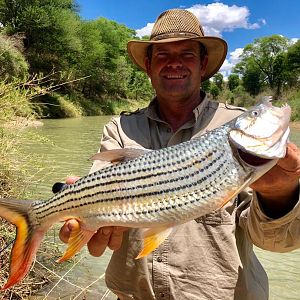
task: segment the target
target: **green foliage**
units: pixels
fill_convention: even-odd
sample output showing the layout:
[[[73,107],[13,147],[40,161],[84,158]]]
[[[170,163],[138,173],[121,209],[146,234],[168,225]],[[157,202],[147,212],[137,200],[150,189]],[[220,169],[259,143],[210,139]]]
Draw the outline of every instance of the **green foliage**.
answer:
[[[285,37],[278,35],[272,35],[272,36],[256,39],[253,44],[247,45],[244,49],[241,62],[236,66],[234,71],[242,76],[244,86],[252,95],[256,95],[266,87],[274,91],[275,98],[279,96],[287,85],[292,86],[297,82],[297,74],[294,72],[292,60],[299,54],[299,48],[295,45],[295,53],[290,41]],[[289,61],[288,57],[294,57]],[[295,56],[290,54],[292,53],[296,54]],[[297,57],[295,60],[297,66]]]
[[[248,108],[256,104],[256,98],[252,96],[247,92],[245,90],[242,86],[239,86],[233,91],[232,98],[233,101],[231,103],[236,106]]]
[[[133,35],[133,31],[115,22],[102,18],[94,21],[86,21],[82,23],[80,33],[82,41],[83,49],[76,65],[76,72],[79,77],[89,77],[77,86],[85,96],[89,98],[108,94],[120,97],[126,97],[127,90],[129,81],[131,77],[132,66],[125,57],[126,49],[126,43]]]
[[[201,83],[201,88],[204,92],[209,93],[211,84],[211,82],[209,79],[204,81]]]
[[[212,84],[211,82],[210,92],[213,98],[216,99],[217,99],[220,93],[220,90],[217,85],[213,82]]]
[[[259,94],[261,92],[262,88],[261,77],[261,73],[256,69],[258,68],[252,68],[250,67],[246,69],[244,75],[242,79],[242,84],[245,89],[251,96],[255,96]]]
[[[230,91],[234,91],[240,84],[240,79],[238,75],[233,73],[228,76],[228,87]]]
[[[288,70],[288,72],[286,72],[287,82],[290,87],[299,85],[300,77],[300,40],[297,41],[297,42],[289,47],[288,51],[286,55],[286,70]]]
[[[2,34],[0,34],[0,79],[12,80],[12,78],[16,77],[25,78],[28,74],[28,65],[25,58],[15,45],[13,40]]]
[[[135,68],[135,70],[132,74],[132,81],[129,87],[130,91],[129,96],[129,98],[137,100],[142,99],[147,100],[151,100],[152,97],[153,99],[154,93],[152,86],[148,77],[144,72],[140,71]]]
[[[63,95],[53,92],[52,93],[48,93],[39,98],[39,104],[42,110],[42,113],[44,117],[51,118],[62,118],[75,117],[79,117],[83,115],[83,112],[81,108],[78,104],[72,102],[68,95],[63,96]]]
[[[299,91],[290,99],[289,104],[292,108],[292,112],[291,119],[293,121],[299,121],[300,119],[300,91]]]
[[[29,158],[21,154],[19,146],[23,139],[24,135],[24,129],[32,120],[35,117],[32,105],[29,100],[37,94],[37,90],[34,88],[29,90],[22,82],[14,80],[8,83],[0,80],[0,197],[15,196],[21,195],[24,191],[24,188],[32,177],[27,172],[24,164],[29,161]]]
[[[80,22],[72,0],[48,0],[44,1],[26,0],[18,0],[16,1],[4,1],[0,2],[0,21],[6,28],[7,33],[14,34],[22,32],[24,35],[24,45],[26,49],[26,56],[30,64],[31,72],[43,72],[46,74],[50,73],[54,68],[57,71],[68,67],[73,61],[81,47],[81,42],[78,33]]]
[[[145,100],[141,100],[135,101],[123,99],[107,99],[101,102],[103,103],[101,104],[102,108],[106,115],[118,115],[122,112],[132,112],[140,108],[145,107],[149,104],[149,102]]]
[[[216,73],[212,78],[212,79],[214,83],[218,88],[221,91],[223,88],[223,75],[220,73]]]

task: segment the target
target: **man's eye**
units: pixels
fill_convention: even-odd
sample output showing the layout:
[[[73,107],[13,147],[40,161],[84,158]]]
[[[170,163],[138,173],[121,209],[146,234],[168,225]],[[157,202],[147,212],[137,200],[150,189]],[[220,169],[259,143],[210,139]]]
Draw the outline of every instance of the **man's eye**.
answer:
[[[183,54],[183,57],[187,58],[191,58],[194,57],[194,53],[190,52],[187,52]]]
[[[157,57],[162,58],[167,56],[167,54],[162,52],[163,53],[157,53]]]

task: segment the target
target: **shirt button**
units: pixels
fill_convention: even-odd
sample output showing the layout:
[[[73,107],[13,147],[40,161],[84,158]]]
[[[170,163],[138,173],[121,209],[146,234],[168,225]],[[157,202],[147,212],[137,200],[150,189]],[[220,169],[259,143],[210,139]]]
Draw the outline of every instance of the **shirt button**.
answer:
[[[171,133],[172,129],[171,131],[171,128],[167,128],[167,132],[170,133]]]
[[[161,257],[157,257],[157,261],[160,262],[162,262],[162,258]]]
[[[164,298],[165,294],[164,296],[164,292],[163,294],[162,292],[158,295],[162,298]]]

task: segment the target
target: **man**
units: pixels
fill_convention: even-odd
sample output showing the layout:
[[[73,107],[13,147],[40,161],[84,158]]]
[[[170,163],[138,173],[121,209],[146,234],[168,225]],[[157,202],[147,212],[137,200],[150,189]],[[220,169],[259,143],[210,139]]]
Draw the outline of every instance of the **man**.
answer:
[[[268,279],[253,251],[253,243],[266,250],[282,252],[293,250],[300,246],[299,228],[300,224],[299,189],[300,165],[300,151],[295,145],[289,144],[286,158],[282,159],[270,172],[251,186],[256,192],[244,191],[223,208],[210,214],[179,226],[163,244],[146,258],[134,260],[141,243],[141,231],[137,229],[111,228],[100,228],[88,244],[90,253],[95,256],[100,256],[108,245],[114,251],[106,273],[106,284],[121,300],[136,299],[198,299],[250,299],[261,300],[268,299]],[[147,108],[112,119],[105,127],[101,144],[101,151],[119,148],[139,148],[158,149],[182,142],[215,128],[241,114],[240,109],[231,107],[209,100],[204,93],[200,91],[201,82],[211,77],[218,71],[226,56],[227,48],[225,41],[216,37],[206,37],[196,17],[188,11],[175,9],[164,12],[158,18],[153,28],[150,41],[129,41],[128,46],[129,57],[141,68],[146,71],[156,92],[156,97]],[[71,221],[61,229],[61,238],[65,241],[75,221]],[[96,162],[91,171],[98,170]]]

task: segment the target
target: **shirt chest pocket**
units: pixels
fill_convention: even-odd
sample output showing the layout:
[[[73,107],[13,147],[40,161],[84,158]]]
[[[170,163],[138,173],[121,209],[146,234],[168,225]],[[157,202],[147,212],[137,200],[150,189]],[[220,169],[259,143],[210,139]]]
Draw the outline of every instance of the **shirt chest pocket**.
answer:
[[[195,220],[197,223],[201,223],[205,225],[217,226],[222,225],[233,225],[235,222],[235,212],[234,214],[235,209],[231,212],[233,213],[228,212],[226,209],[222,208],[200,217],[195,219]]]

